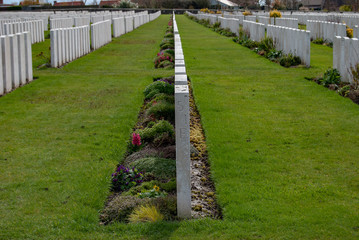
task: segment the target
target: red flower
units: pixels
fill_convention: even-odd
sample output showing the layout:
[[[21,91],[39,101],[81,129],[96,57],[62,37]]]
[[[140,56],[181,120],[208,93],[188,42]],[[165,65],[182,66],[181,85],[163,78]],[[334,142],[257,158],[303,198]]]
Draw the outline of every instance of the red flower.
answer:
[[[141,138],[139,134],[135,133],[133,133],[132,136],[132,144],[136,146],[140,146],[141,144]]]

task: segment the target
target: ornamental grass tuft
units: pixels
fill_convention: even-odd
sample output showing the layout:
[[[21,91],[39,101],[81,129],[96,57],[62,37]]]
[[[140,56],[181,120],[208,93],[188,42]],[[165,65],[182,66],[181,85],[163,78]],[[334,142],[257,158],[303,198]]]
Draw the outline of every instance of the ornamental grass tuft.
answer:
[[[156,222],[161,221],[165,218],[164,217],[156,207],[152,205],[144,205],[136,208],[134,210],[130,215],[129,217],[129,221],[133,223],[144,222]]]

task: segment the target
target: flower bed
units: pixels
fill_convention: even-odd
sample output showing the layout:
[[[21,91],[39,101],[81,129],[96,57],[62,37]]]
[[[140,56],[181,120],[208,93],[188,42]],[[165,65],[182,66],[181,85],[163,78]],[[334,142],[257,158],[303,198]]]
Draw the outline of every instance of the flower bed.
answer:
[[[351,69],[351,74],[352,72],[353,79],[352,83],[347,83],[341,82],[340,72],[336,69],[329,68],[323,75],[323,76],[312,78],[305,78],[308,80],[313,81],[329,89],[337,92],[341,96],[350,98],[354,103],[359,104],[359,64],[357,64],[356,67]]]
[[[126,154],[121,162],[116,168],[111,177],[111,193],[103,211],[100,216],[101,223],[106,224],[116,221],[129,222],[171,220],[176,219],[176,192],[175,149],[174,112],[174,77],[156,79],[143,91],[145,100],[140,112],[137,123],[129,140]]]
[[[174,67],[174,38],[173,27],[173,23],[172,16],[170,21],[169,21],[165,35],[160,45],[160,51],[157,55],[154,60],[154,64],[155,68],[173,69]]]

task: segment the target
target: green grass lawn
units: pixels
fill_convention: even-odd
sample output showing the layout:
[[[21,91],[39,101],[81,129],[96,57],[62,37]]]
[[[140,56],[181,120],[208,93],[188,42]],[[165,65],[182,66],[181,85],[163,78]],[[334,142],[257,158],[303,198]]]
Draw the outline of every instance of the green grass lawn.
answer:
[[[169,19],[169,14],[117,39],[110,44],[60,69],[44,69],[33,72],[38,79],[0,99],[0,239],[257,239],[358,239],[359,232],[358,137],[359,120],[358,106],[323,87],[304,80],[305,76],[316,76],[332,65],[331,48],[312,44],[312,68],[286,69],[188,19],[183,16],[177,17],[188,73],[192,80],[194,93],[206,132],[212,171],[225,220],[204,219],[152,224],[115,224],[108,226],[98,226],[98,214],[107,198],[110,175],[123,153],[143,99],[142,92],[153,76],[170,75],[172,71],[154,70],[152,60],[157,52]],[[33,46],[35,66],[47,62],[38,54],[48,55],[49,41]]]
[[[312,68],[286,69],[266,59],[220,35],[182,16],[177,16],[177,22],[181,36],[188,74],[192,80],[194,95],[200,111],[207,138],[212,171],[218,193],[219,204],[223,207],[224,218],[223,225],[229,225],[222,233],[225,238],[262,239],[359,239],[359,164],[358,160],[359,152],[358,144],[359,136],[359,107],[346,98],[341,97],[336,93],[305,79],[323,73],[326,68],[332,65],[332,48],[312,44],[311,53]],[[199,236],[208,231],[204,228],[198,231]]]

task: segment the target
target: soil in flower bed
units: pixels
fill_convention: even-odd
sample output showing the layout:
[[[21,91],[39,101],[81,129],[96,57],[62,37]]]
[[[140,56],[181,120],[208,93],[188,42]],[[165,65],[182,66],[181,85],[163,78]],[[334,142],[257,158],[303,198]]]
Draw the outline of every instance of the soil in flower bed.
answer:
[[[220,206],[217,204],[214,184],[211,178],[210,167],[208,160],[208,153],[206,147],[206,141],[198,110],[195,103],[191,87],[190,88],[190,129],[191,153],[191,186],[192,198],[191,202],[192,212],[192,217],[196,218],[207,217],[218,219],[222,218]]]

